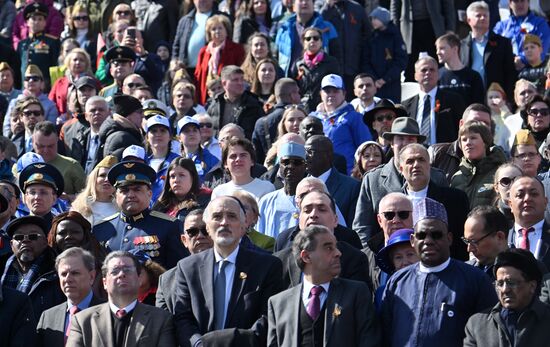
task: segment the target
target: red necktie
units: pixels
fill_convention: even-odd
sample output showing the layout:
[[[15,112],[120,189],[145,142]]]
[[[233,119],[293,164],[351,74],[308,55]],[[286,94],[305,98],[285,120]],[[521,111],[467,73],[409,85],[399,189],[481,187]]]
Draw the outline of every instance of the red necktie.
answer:
[[[116,317],[120,319],[126,316],[127,312],[123,309],[119,309],[116,313]]]
[[[69,318],[66,331],[65,332],[64,340],[66,345],[66,343],[70,332],[71,324],[72,320],[74,315],[78,312],[79,312],[79,308],[75,305],[76,306],[72,306],[69,310]]]
[[[528,236],[530,232],[534,232],[534,228],[530,227],[532,228],[521,228],[520,231],[522,235],[522,238],[520,243],[520,247],[521,249],[530,250],[530,245]]]
[[[320,296],[321,294],[324,290],[324,288],[320,286],[315,286],[311,288],[310,295],[310,299],[307,306],[307,310],[306,308],[308,314],[312,320],[316,320],[320,312]]]

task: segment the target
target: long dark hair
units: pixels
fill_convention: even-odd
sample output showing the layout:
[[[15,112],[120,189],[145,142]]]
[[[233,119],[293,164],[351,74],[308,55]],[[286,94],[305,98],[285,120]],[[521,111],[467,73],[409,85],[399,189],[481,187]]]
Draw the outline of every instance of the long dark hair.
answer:
[[[163,190],[157,202],[154,204],[153,209],[158,211],[165,212],[174,206],[179,205],[183,208],[191,207],[197,204],[197,197],[200,191],[200,180],[193,160],[181,157],[177,157],[172,161],[167,170],[166,177],[166,181],[164,185]],[[177,167],[180,167],[186,170],[190,173],[192,180],[192,184],[190,189],[183,200],[178,199],[171,189],[169,182],[171,172]]]

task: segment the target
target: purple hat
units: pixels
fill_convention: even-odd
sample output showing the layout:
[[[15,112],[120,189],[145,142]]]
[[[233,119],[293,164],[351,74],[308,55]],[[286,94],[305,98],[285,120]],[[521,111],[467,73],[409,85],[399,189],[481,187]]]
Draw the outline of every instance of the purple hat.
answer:
[[[396,245],[405,243],[410,244],[410,238],[414,231],[413,229],[400,229],[391,234],[385,247],[382,248],[376,255],[375,259],[378,266],[381,270],[388,274],[391,274],[396,270],[389,256],[389,250]]]
[[[448,222],[447,213],[445,207],[439,202],[429,198],[422,198],[424,199],[413,200],[413,225],[415,226],[420,221],[424,219],[434,219],[439,220],[443,222],[448,226]]]

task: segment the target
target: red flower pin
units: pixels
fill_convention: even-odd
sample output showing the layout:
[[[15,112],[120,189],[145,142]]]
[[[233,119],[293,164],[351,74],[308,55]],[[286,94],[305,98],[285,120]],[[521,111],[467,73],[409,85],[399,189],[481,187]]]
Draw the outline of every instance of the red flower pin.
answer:
[[[497,42],[495,41],[489,41],[488,44],[489,42],[490,46],[494,47],[497,46]]]
[[[436,99],[434,111],[436,113],[440,112],[439,111],[441,106],[440,101],[439,99]]]

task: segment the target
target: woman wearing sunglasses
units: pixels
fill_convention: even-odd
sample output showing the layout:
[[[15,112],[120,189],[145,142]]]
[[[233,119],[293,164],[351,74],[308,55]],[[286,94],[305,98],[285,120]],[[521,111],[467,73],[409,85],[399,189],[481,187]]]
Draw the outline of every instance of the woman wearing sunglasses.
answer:
[[[494,206],[498,208],[507,218],[510,227],[512,227],[514,223],[514,217],[509,206],[509,192],[512,184],[516,178],[523,175],[521,168],[512,163],[505,163],[498,168],[495,174],[493,187],[496,193]]]
[[[79,43],[79,47],[85,49],[89,55],[92,62],[95,62],[96,58],[97,32],[94,32],[93,25],[87,6],[80,2],[77,2],[72,8],[69,18],[67,18],[68,23],[66,31],[61,36],[62,40],[66,38],[74,38]],[[92,68],[93,70],[95,67],[95,63]]]
[[[317,106],[321,101],[320,94],[321,81],[323,77],[329,74],[336,74],[340,75],[340,66],[335,58],[327,54],[323,49],[322,33],[319,28],[311,27],[304,30],[301,37],[304,50],[302,58],[298,61],[290,73],[291,77],[297,80],[301,91],[303,95],[302,102],[307,108],[307,110],[311,112],[316,110]]]
[[[506,161],[505,155],[501,148],[497,146],[493,146],[493,138],[490,130],[485,124],[479,121],[468,121],[459,129],[459,144],[464,156],[459,164],[459,170],[452,176],[450,186],[461,190],[465,192],[469,199],[470,205],[470,209],[479,205],[490,205],[494,202],[495,192],[493,188],[494,176],[498,167]]]
[[[535,95],[525,106],[526,107],[519,112],[523,120],[523,127],[529,130],[535,139],[537,149],[546,141],[547,136],[550,131],[550,100],[546,99],[539,95]]]

